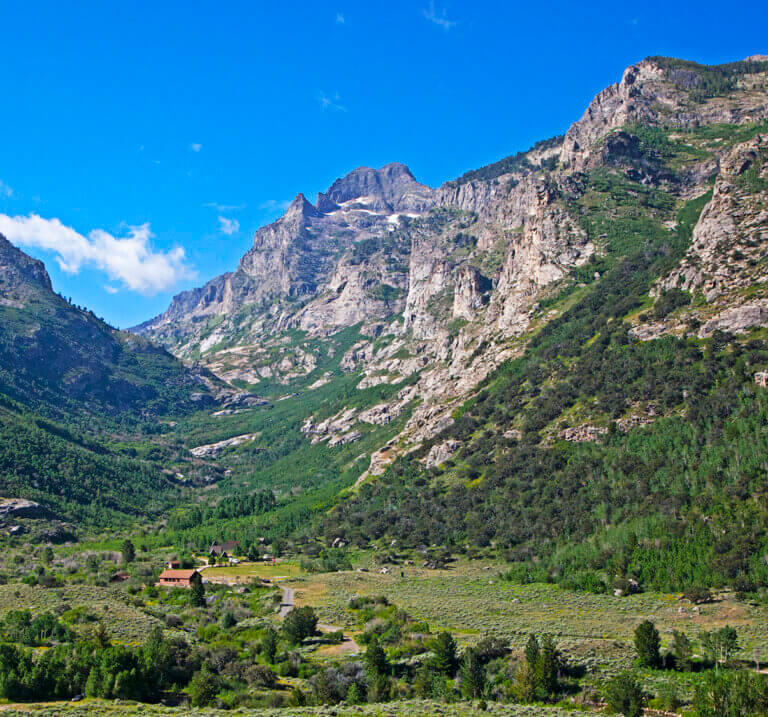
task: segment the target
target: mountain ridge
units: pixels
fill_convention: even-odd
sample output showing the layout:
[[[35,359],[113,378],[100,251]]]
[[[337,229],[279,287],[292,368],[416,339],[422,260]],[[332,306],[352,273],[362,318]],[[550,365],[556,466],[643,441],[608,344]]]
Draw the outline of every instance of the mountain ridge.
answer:
[[[528,151],[432,189],[418,184],[419,212],[387,214],[395,205],[383,195],[366,196],[383,170],[358,169],[333,184],[338,189],[320,195],[328,210],[296,224],[287,215],[259,231],[235,274],[213,279],[209,289],[191,310],[184,295],[164,314],[137,329],[182,357],[199,359],[226,381],[240,381],[258,391],[259,385],[286,386],[311,375],[321,356],[277,337],[296,329],[318,339],[363,321],[364,337],[342,363],[346,371],[363,371],[359,388],[418,376],[417,384],[396,399],[401,402],[414,391],[420,401],[395,452],[388,446],[372,457],[372,472],[379,472],[394,453],[411,450],[452,421],[451,413],[494,368],[520,351],[517,339],[549,318],[541,314],[539,298],[605,253],[605,239],[588,231],[574,208],[588,189],[590,178],[605,172],[672,193],[668,201],[684,201],[703,195],[718,174],[720,159],[732,147],[731,140],[718,144],[696,134],[708,127],[754,127],[768,119],[766,96],[767,63],[750,61],[710,67],[668,58],[648,58],[626,69],[620,81],[600,92],[562,138],[541,141]],[[404,165],[390,164],[403,197],[413,190],[412,175]],[[669,166],[670,151],[680,155],[674,167]]]

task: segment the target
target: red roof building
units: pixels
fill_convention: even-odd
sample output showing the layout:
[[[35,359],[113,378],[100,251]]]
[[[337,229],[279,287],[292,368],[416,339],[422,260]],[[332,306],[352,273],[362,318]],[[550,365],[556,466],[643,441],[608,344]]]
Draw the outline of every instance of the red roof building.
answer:
[[[193,576],[197,575],[197,571],[193,569],[166,569],[159,575],[159,585],[163,586],[178,587],[182,587],[189,588],[192,584]]]

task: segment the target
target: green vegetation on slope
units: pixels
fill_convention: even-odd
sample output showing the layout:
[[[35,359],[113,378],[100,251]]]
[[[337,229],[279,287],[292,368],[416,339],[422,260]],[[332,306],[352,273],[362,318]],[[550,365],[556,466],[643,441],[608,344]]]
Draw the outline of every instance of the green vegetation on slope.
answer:
[[[763,476],[768,454],[768,397],[752,386],[752,373],[768,365],[768,343],[758,340],[744,342],[719,332],[703,342],[690,335],[643,342],[633,339],[627,317],[645,304],[652,280],[666,273],[683,254],[707,195],[680,208],[674,233],[661,224],[674,216],[672,197],[607,173],[597,172],[576,207],[582,226],[606,252],[575,273],[582,282],[597,271],[588,292],[560,317],[545,325],[530,341],[524,356],[502,366],[457,416],[456,423],[412,455],[398,460],[382,479],[363,485],[357,495],[341,502],[323,524],[328,539],[341,535],[358,543],[395,538],[405,545],[495,545],[514,561],[536,560],[541,574],[559,581],[590,570],[604,587],[631,578],[660,589],[678,589],[695,584],[714,585],[733,584],[746,593],[768,584],[768,568],[761,558],[768,546],[767,507]],[[595,426],[609,429],[600,440],[583,443],[556,440],[575,409]],[[419,462],[432,445],[450,439],[462,441],[460,451],[439,469],[425,470]],[[651,405],[658,417],[651,426],[622,432],[613,421]]]

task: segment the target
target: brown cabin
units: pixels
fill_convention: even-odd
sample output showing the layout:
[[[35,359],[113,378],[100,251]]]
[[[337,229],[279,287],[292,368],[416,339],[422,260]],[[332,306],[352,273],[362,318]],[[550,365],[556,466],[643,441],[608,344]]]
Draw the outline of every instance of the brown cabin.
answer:
[[[212,544],[207,554],[227,558],[233,556],[240,546],[239,541],[230,541],[220,544]]]
[[[192,584],[193,576],[197,575],[197,571],[193,569],[166,569],[159,575],[159,585],[164,586],[189,588]]]
[[[123,582],[129,579],[129,574],[125,572],[120,571],[113,573],[110,577],[110,583],[116,583]]]

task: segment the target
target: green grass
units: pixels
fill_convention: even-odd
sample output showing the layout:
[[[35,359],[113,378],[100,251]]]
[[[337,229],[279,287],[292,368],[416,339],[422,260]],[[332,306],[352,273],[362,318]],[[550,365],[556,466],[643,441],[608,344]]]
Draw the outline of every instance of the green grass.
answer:
[[[61,588],[48,588],[32,587],[22,584],[0,585],[0,614],[22,607],[30,609],[34,614],[49,611],[59,614],[73,608],[83,607],[97,621],[101,621],[115,642],[127,644],[137,644],[143,642],[154,627],[161,624],[159,620],[150,616],[137,605],[131,603],[132,599],[122,590],[116,587],[103,587],[83,585],[66,585]],[[87,632],[95,622],[75,626],[76,631]]]
[[[69,717],[89,717],[96,714],[109,715],[177,715],[181,714],[218,715],[246,714],[258,717],[279,717],[305,715],[336,715],[340,717],[351,717],[355,715],[371,715],[377,717],[432,717],[439,714],[448,717],[468,717],[472,715],[491,714],[503,717],[572,717],[573,712],[560,707],[539,705],[522,705],[488,702],[488,712],[481,712],[475,703],[462,702],[448,703],[423,700],[409,700],[385,703],[350,706],[343,704],[332,706],[272,709],[268,708],[224,710],[209,708],[176,708],[127,702],[119,703],[101,700],[88,699],[78,703],[30,704],[13,706],[23,714],[30,713],[44,715],[65,715]]]
[[[252,578],[257,579],[262,578],[272,580],[278,578],[291,579],[301,576],[303,573],[298,563],[281,561],[274,564],[270,563],[245,563],[231,566],[206,568],[203,572],[204,577],[227,578]]]
[[[350,624],[346,608],[351,597],[384,595],[415,618],[426,621],[433,630],[446,629],[456,632],[467,642],[473,642],[487,632],[509,639],[512,644],[522,645],[530,632],[549,633],[576,643],[619,643],[626,648],[632,643],[634,627],[643,619],[655,620],[666,645],[672,629],[683,630],[694,636],[702,630],[730,623],[738,628],[745,657],[750,657],[755,647],[763,659],[768,658],[768,606],[753,606],[730,598],[700,606],[700,613],[693,613],[691,604],[676,594],[649,592],[623,597],[569,591],[550,584],[517,585],[498,578],[505,565],[485,561],[470,563],[462,561],[452,570],[429,571],[413,567],[390,566],[391,574],[349,572],[315,575],[288,584],[296,588],[296,602],[317,605],[322,620],[336,624]]]

